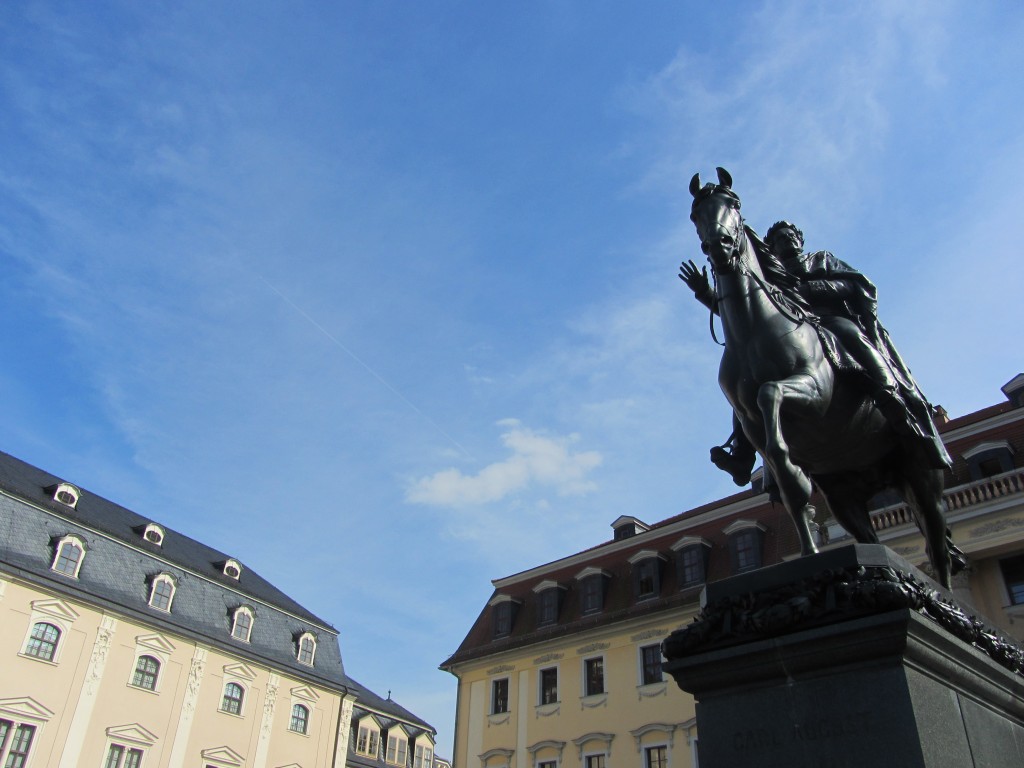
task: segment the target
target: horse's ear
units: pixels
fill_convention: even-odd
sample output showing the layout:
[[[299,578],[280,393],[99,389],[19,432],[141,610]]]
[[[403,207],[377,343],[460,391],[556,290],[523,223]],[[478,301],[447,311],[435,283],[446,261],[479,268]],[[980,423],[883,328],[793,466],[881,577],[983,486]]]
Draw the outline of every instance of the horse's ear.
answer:
[[[693,197],[696,197],[700,189],[700,184],[699,173],[695,173],[691,179],[689,186],[689,191]]]
[[[732,178],[728,171],[723,168],[720,167],[716,168],[720,184],[727,189],[731,189],[732,183]]]

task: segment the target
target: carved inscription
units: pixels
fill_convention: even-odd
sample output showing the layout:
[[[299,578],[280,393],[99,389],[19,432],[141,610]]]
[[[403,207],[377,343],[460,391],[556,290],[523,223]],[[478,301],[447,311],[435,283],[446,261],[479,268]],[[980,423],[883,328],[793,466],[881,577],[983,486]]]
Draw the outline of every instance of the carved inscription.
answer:
[[[870,732],[870,711],[861,711],[832,716],[826,715],[794,723],[790,727],[777,729],[767,728],[753,728],[736,731],[732,737],[732,745],[735,752],[742,754],[775,750],[797,743],[828,743],[867,736]],[[825,762],[821,766],[843,766],[844,762]],[[841,755],[837,755],[829,760],[841,760]]]

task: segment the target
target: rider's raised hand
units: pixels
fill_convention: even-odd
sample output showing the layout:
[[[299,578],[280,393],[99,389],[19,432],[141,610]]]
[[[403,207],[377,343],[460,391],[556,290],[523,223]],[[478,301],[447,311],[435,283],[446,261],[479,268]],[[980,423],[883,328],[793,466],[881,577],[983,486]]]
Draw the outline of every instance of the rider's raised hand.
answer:
[[[679,276],[698,297],[709,295],[711,290],[706,266],[701,271],[692,260],[688,260],[681,263]]]

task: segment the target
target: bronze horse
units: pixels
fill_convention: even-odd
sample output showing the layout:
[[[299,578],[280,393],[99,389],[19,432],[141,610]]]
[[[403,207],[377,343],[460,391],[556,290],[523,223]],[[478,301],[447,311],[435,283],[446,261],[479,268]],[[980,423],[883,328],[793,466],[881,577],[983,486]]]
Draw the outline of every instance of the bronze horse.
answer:
[[[815,510],[809,503],[813,483],[819,488],[836,520],[860,543],[879,543],[868,512],[868,500],[881,489],[894,487],[911,508],[924,537],[936,580],[949,589],[953,565],[962,565],[962,554],[951,543],[944,515],[943,475],[913,442],[900,438],[855,376],[837,371],[830,362],[812,317],[765,276],[758,250],[767,248],[744,223],[728,172],[718,168],[719,184],[702,186],[696,173],[689,186],[694,199],[691,216],[713,271],[718,311],[726,340],[719,370],[719,383],[744,432],[777,482],[780,498],[796,524],[803,556],[817,551],[811,528]]]

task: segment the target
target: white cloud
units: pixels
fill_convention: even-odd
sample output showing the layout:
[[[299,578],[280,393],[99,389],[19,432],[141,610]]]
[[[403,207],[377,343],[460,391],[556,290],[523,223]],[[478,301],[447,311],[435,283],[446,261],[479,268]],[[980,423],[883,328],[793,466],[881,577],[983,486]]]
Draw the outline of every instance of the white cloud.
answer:
[[[574,496],[586,494],[597,488],[588,475],[601,464],[602,456],[596,451],[575,452],[572,447],[579,441],[579,435],[557,436],[540,433],[521,425],[517,420],[509,419],[497,423],[508,430],[502,434],[502,441],[512,454],[507,458],[489,465],[473,475],[467,475],[457,468],[446,469],[418,480],[406,492],[407,501],[435,506],[458,507],[486,504],[502,501],[515,494],[537,488],[553,489],[559,496]]]

